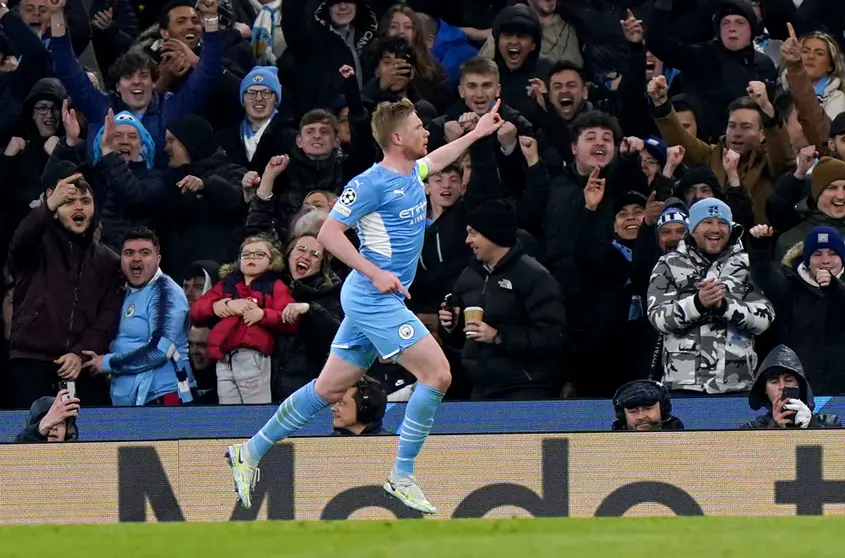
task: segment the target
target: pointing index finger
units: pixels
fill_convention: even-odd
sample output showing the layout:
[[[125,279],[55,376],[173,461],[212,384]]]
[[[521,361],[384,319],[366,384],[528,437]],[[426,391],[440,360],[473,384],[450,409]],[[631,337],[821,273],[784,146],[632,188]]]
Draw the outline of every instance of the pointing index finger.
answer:
[[[501,103],[501,98],[498,98],[496,102],[490,112],[496,114],[494,113],[498,113]]]
[[[592,170],[589,176],[590,180],[596,179],[599,175],[601,169],[597,164]]]
[[[631,8],[627,9],[627,18],[630,19],[634,19],[635,17],[631,9],[629,9]]]
[[[656,191],[652,191],[647,201],[647,203],[651,203],[655,201],[656,199]]]
[[[791,23],[792,22],[787,22],[786,24],[788,31],[790,39],[797,39],[797,37],[794,28]]]

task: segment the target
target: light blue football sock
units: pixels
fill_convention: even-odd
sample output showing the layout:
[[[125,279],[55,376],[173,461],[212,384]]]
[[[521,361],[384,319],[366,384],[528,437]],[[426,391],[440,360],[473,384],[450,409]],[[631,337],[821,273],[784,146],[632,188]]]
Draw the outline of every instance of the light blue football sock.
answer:
[[[397,456],[393,470],[393,476],[406,476],[414,474],[415,459],[418,454],[434,423],[434,415],[445,394],[436,389],[418,382],[408,402],[404,418],[399,430],[399,440]]]
[[[276,442],[287,437],[302,427],[318,412],[330,405],[316,393],[315,386],[316,380],[313,380],[287,398],[279,407],[272,418],[262,427],[260,431],[247,442],[245,457],[254,467]]]

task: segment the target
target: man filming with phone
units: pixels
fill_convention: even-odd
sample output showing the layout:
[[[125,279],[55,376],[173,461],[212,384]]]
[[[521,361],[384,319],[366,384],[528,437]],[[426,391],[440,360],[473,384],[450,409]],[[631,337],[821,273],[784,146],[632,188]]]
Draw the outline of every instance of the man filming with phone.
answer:
[[[80,406],[80,400],[67,389],[62,389],[56,397],[47,396],[37,399],[32,405],[26,427],[16,437],[15,442],[69,442],[78,440],[78,428],[76,421]]]
[[[750,429],[799,428],[841,428],[842,424],[838,416],[829,414],[814,414],[815,401],[812,390],[804,374],[803,367],[795,352],[785,345],[779,345],[770,352],[757,371],[749,396],[749,404],[752,410],[767,409],[767,413],[741,426]]]

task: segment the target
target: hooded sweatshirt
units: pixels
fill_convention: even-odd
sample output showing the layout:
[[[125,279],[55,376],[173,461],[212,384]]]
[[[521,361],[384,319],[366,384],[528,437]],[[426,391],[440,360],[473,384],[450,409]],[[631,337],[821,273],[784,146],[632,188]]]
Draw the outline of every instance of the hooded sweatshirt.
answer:
[[[46,396],[38,399],[32,404],[26,426],[16,437],[15,442],[48,442],[48,437],[41,434],[39,430],[39,424],[44,417],[49,411],[55,400],[54,396]],[[79,435],[77,422],[75,418],[67,420],[67,429],[65,442],[70,442],[77,441]]]
[[[742,428],[757,429],[779,428],[773,419],[772,405],[765,391],[765,384],[769,375],[773,373],[791,373],[798,381],[800,393],[799,399],[805,403],[812,412],[815,408],[815,401],[813,391],[805,376],[802,364],[795,352],[785,345],[777,345],[764,360],[755,374],[754,381],[748,396],[749,405],[752,410],[758,410],[762,407],[767,409],[767,413],[743,425]],[[841,428],[842,424],[838,416],[813,413],[809,428]]]
[[[543,112],[535,100],[525,94],[531,78],[547,80],[552,67],[552,62],[540,56],[543,35],[542,26],[534,10],[524,5],[509,6],[501,11],[494,21],[492,35],[495,42],[495,50],[494,59],[500,71],[501,95],[503,101],[524,116],[536,127],[540,127],[545,120]],[[535,47],[526,57],[521,67],[511,70],[506,65],[499,46],[499,39],[503,29],[507,31],[519,31],[529,33],[533,38]]]
[[[28,141],[27,146],[13,158],[0,153],[0,184],[8,185],[7,194],[4,200],[4,212],[8,217],[7,230],[13,231],[24,217],[29,213],[33,201],[39,198],[43,191],[41,187],[40,178],[50,156],[44,149],[46,138],[41,136],[33,119],[33,111],[36,104],[43,100],[52,101],[59,110],[64,100],[68,97],[66,90],[56,78],[43,78],[37,82],[24,102],[20,129],[12,133]],[[64,134],[60,112],[54,113],[58,126],[55,136],[60,137]]]
[[[47,436],[43,436],[38,430],[38,425],[44,417],[50,410],[56,398],[52,396],[45,396],[35,400],[29,410],[29,418],[26,419],[26,428],[20,431],[15,439],[16,442],[47,442]],[[75,417],[67,420],[67,431],[64,442],[76,442],[79,438],[79,426],[77,426]]]

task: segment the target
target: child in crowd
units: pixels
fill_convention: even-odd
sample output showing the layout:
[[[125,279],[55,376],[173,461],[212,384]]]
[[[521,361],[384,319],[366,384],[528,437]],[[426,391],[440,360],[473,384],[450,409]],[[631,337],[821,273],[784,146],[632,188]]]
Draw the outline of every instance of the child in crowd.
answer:
[[[241,244],[239,264],[224,265],[220,271],[221,280],[191,307],[191,319],[195,326],[212,328],[208,341],[208,356],[218,361],[216,370],[219,402],[223,404],[263,404],[271,402],[271,357],[276,335],[282,333],[296,333],[300,320],[283,324],[282,311],[294,300],[288,288],[280,278],[285,265],[281,252],[270,239],[262,236],[250,236]]]

